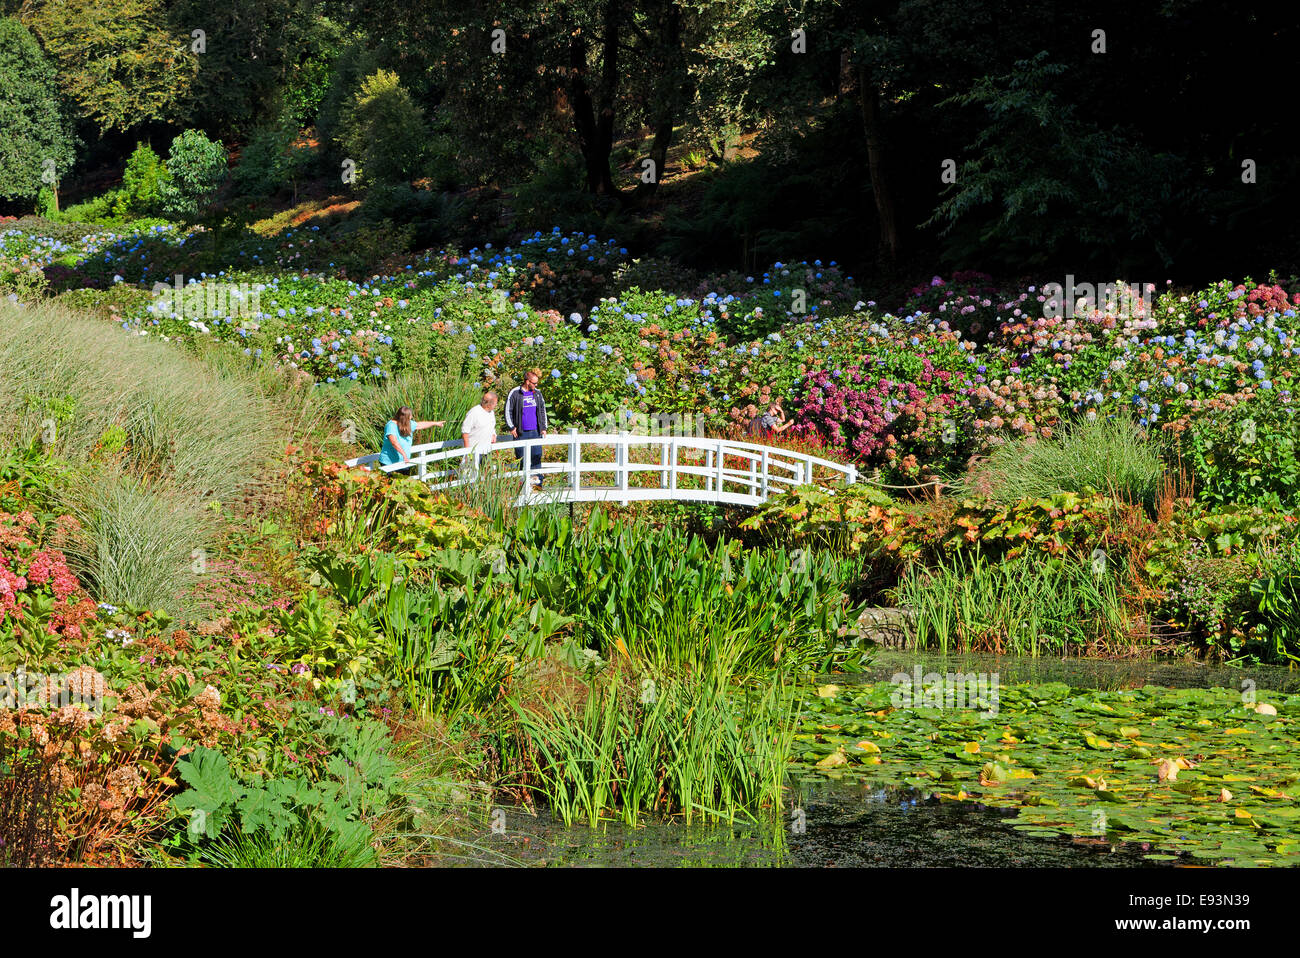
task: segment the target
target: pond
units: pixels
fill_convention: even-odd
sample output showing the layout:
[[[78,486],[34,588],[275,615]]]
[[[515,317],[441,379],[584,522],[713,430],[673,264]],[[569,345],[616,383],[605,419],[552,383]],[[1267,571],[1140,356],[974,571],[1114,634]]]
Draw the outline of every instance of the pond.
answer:
[[[734,867],[1157,867],[1211,860],[1284,864],[1293,859],[1296,821],[1290,816],[1298,774],[1290,771],[1289,697],[1300,692],[1300,673],[1278,668],[1233,669],[1194,663],[883,652],[863,675],[823,678],[820,690],[841,689],[824,697],[809,688],[790,776],[790,803],[782,820],[760,826],[712,827],[655,823],[634,829],[618,824],[568,828],[546,816],[504,809],[504,831],[484,834],[482,844],[522,865]],[[891,711],[892,725],[884,721],[895,674],[913,674],[997,674],[1007,704],[1001,714],[919,708],[914,712]],[[1241,706],[1243,689],[1282,706],[1281,717],[1266,717]],[[1157,768],[1153,763],[1186,755],[1188,767]],[[1219,800],[1226,781],[1237,794],[1233,803]],[[836,752],[848,758],[821,768]]]
[[[1188,660],[1114,659],[1039,657],[967,653],[943,655],[933,652],[884,649],[875,656],[869,669],[859,677],[837,676],[834,680],[841,684],[884,681],[899,673],[912,673],[919,664],[923,673],[938,672],[998,674],[1000,683],[1007,685],[1041,682],[1064,682],[1074,687],[1111,691],[1152,685],[1173,688],[1228,688],[1241,691],[1243,681],[1253,682],[1256,689],[1288,693],[1300,693],[1300,670],[1271,666],[1235,668]]]
[[[780,825],[737,827],[653,823],[637,829],[613,822],[594,829],[583,826],[568,828],[554,819],[506,809],[506,832],[496,835],[485,833],[478,843],[524,866],[632,867],[1109,867],[1154,866],[1140,852],[1106,844],[1075,844],[1067,839],[1039,839],[1015,831],[1005,811],[927,799],[916,789],[824,782],[800,790],[801,820],[790,814]],[[491,859],[483,864],[501,864],[504,859]]]

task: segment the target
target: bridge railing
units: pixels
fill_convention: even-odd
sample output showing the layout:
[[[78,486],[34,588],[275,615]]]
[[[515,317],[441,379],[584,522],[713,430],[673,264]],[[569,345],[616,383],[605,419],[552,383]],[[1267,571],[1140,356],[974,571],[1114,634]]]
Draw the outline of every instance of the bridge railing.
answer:
[[[380,465],[378,453],[347,461],[348,466],[366,466],[388,472],[408,471],[437,490],[475,481],[478,459],[533,446],[565,448],[564,461],[545,461],[535,470],[526,451],[517,466],[523,484],[520,500],[528,502],[534,478],[552,483],[549,497],[564,501],[677,499],[753,505],[777,493],[822,479],[852,483],[859,479],[856,468],[799,452],[759,444],[720,438],[665,435],[651,436],[629,433],[583,433],[573,429],[539,438],[516,440],[506,435],[476,456],[459,439],[416,445],[410,451],[411,464]]]

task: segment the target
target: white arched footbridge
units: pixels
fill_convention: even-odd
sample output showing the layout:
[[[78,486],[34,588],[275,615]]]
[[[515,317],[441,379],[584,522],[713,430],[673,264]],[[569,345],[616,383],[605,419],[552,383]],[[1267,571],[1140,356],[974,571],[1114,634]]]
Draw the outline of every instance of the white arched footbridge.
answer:
[[[516,440],[504,435],[477,461],[460,439],[416,445],[411,448],[411,465],[380,465],[377,453],[346,461],[349,467],[363,466],[389,472],[409,472],[437,490],[472,483],[485,468],[499,468],[522,483],[517,505],[559,502],[679,500],[755,506],[774,495],[808,483],[858,482],[857,468],[795,451],[746,442],[691,436],[580,433],[576,429],[542,438]],[[521,461],[514,458],[514,449],[542,446],[544,458],[539,469],[533,470],[526,450]],[[565,459],[546,458],[547,450],[563,450]],[[544,482],[540,490],[532,487],[537,478]]]

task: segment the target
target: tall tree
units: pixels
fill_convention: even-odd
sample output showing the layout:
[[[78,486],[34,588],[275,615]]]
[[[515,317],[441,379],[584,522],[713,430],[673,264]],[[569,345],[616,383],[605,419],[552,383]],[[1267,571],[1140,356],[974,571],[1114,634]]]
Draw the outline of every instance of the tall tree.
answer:
[[[36,196],[43,184],[57,188],[58,179],[71,167],[74,160],[75,139],[60,92],[55,69],[33,36],[22,24],[11,18],[0,19],[0,132],[0,197],[8,199],[29,199]]]
[[[181,117],[181,103],[195,76],[198,64],[188,35],[170,29],[162,0],[35,0],[19,13],[57,66],[60,83],[82,117],[91,121],[101,132],[128,130],[151,121],[175,121]]]
[[[556,135],[562,135],[581,156],[586,186],[590,191],[629,203],[653,193],[662,177],[674,131],[689,100],[688,51],[698,39],[692,36],[693,5],[671,0],[567,0],[563,2],[490,2],[483,0],[429,6],[404,0],[356,0],[354,14],[414,92],[422,96],[440,128],[465,146],[464,160],[492,166],[491,175],[526,175],[519,162],[542,162]],[[652,139],[645,158],[653,162],[654,176],[643,175],[644,164],[637,164],[638,177],[625,184],[616,183],[609,163],[615,141],[641,132],[647,125]]]
[[[227,0],[219,5],[206,0],[176,0],[169,15],[175,29],[190,33],[198,28],[204,31],[204,52],[198,55],[198,71],[185,104],[189,125],[200,126],[214,135],[245,135],[281,110],[282,91],[294,81],[298,67],[320,47],[322,28],[315,0]]]

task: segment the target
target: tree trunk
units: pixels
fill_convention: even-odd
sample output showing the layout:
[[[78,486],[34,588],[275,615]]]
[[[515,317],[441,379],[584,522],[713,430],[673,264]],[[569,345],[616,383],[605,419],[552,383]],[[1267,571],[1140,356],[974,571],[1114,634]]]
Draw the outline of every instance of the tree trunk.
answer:
[[[602,66],[601,77],[603,89],[598,91],[600,103],[596,102],[588,81],[587,44],[580,34],[571,35],[569,49],[570,89],[569,97],[575,128],[586,169],[586,188],[592,193],[618,196],[619,192],[613,182],[610,167],[615,117],[614,108],[618,77],[617,49],[619,0],[610,0],[606,5],[602,35]]]
[[[666,171],[668,150],[671,145],[679,95],[679,79],[676,67],[680,55],[681,31],[680,9],[674,1],[668,4],[663,18],[660,47],[663,55],[659,82],[662,86],[659,92],[655,123],[655,130],[650,151],[655,176],[653,182],[639,184],[635,194],[638,201],[648,200],[654,193]]]
[[[600,193],[618,197],[621,193],[613,181],[609,162],[614,139],[615,115],[619,77],[618,41],[620,28],[621,0],[607,0],[605,7],[602,41],[602,80],[600,94],[602,101],[597,120],[596,147],[600,155]]]
[[[884,167],[884,150],[879,111],[879,90],[871,80],[869,69],[863,65],[858,67],[858,89],[862,112],[867,149],[869,172],[880,228],[880,246],[878,252],[878,262],[892,272],[897,263],[898,247],[898,235],[894,202],[885,180]]]
[[[581,36],[571,36],[569,49],[570,87],[569,98],[575,130],[586,169],[586,188],[592,192],[597,192],[600,182],[598,159],[596,155],[596,126],[593,103],[586,78],[587,60],[586,44]]]

